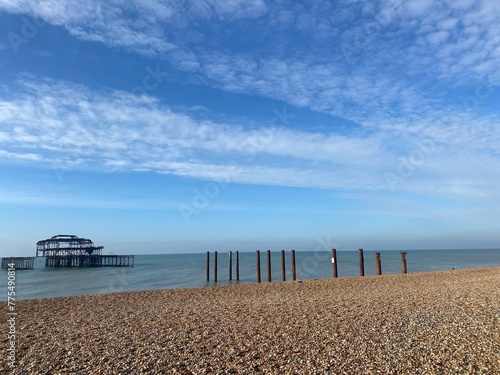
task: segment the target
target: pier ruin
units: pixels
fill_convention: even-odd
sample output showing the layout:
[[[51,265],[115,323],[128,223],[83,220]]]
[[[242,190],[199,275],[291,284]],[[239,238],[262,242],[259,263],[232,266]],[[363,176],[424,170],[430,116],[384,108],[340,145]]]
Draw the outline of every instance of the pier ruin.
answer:
[[[14,264],[14,269],[18,270],[33,269],[34,259],[36,257],[3,257],[2,260],[1,269],[8,269],[12,267],[8,266]]]
[[[57,235],[48,239],[38,241],[36,245],[36,257],[41,256],[45,257],[45,267],[51,267],[55,268],[64,267],[134,267],[134,255],[102,255],[103,246],[95,246],[93,241],[73,235]]]

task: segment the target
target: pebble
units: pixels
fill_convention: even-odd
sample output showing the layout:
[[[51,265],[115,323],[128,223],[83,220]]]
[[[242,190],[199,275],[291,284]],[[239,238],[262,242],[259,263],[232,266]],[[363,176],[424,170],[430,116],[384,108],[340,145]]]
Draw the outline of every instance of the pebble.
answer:
[[[12,374],[337,374],[499,374],[500,267],[491,268],[349,278],[280,282],[159,291],[127,292],[110,294],[17,301],[16,352],[17,362]],[[9,369],[5,354],[0,359],[0,368]]]

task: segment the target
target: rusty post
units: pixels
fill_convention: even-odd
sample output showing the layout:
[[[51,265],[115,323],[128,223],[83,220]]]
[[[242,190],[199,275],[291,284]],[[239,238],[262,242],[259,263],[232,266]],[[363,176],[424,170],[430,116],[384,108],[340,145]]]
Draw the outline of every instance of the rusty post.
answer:
[[[206,281],[208,282],[210,278],[209,275],[210,272],[209,267],[210,252],[208,250],[206,253]]]
[[[267,281],[270,282],[272,281],[271,274],[271,254],[270,250],[267,250]]]
[[[236,266],[235,264],[236,270],[236,280],[239,281],[239,251],[236,251],[236,260],[235,258]]]
[[[281,250],[281,265],[282,277],[282,281],[286,281],[285,263],[285,250]]]
[[[296,269],[295,254],[295,250],[292,250],[291,253],[292,271],[292,280],[295,281],[296,279]]]
[[[261,282],[261,278],[260,261],[260,252],[258,249],[256,252],[256,260],[257,278],[257,282],[259,283]]]
[[[232,251],[229,251],[228,268],[229,281],[230,280],[232,280]]]
[[[402,273],[405,274],[407,273],[406,255],[406,252],[401,252],[400,255],[401,255],[401,259]]]
[[[360,276],[364,276],[364,260],[363,249],[360,248],[358,251],[359,255],[359,262]]]
[[[381,260],[380,253],[378,252],[375,253],[376,269],[376,275],[382,275],[381,262]]]
[[[332,268],[333,276],[334,278],[338,278],[338,274],[337,261],[336,249],[332,249],[331,253],[332,261]]]
[[[214,282],[217,282],[217,251],[214,251]]]

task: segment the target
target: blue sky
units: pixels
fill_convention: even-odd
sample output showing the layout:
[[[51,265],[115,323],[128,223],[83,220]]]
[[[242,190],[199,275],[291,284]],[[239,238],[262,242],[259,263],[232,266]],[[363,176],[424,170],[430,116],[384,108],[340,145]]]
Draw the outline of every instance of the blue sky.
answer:
[[[155,253],[271,249],[326,250],[335,246],[338,250],[498,247],[500,242],[500,151],[500,4],[496,1],[447,0],[437,1],[274,1],[212,0],[178,1],[145,0],[111,1],[0,0],[0,255],[33,255],[36,241],[58,234],[73,234],[90,238],[111,253]]]

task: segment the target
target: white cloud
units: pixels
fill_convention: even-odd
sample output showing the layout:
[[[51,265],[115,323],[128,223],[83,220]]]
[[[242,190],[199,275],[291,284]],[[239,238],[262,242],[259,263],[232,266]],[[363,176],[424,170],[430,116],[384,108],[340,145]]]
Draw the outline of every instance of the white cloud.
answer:
[[[459,21],[457,18],[447,18],[440,22],[439,21],[438,27],[441,29],[445,30],[454,29],[457,25]]]
[[[249,2],[245,0],[194,0],[190,2],[190,9],[203,18],[208,18],[214,15],[221,19],[232,19],[251,18],[258,17],[266,13],[267,7],[264,1],[260,0]]]
[[[477,3],[477,1],[475,0],[446,0],[447,6],[451,7],[452,8],[459,9],[464,11],[467,10]]]
[[[448,39],[449,33],[445,31],[438,31],[440,32],[431,33],[427,35],[427,38],[430,43],[434,45],[442,44],[444,42]]]
[[[56,52],[45,50],[41,50],[37,51],[33,51],[33,53],[41,57],[52,57],[55,53]]]
[[[150,97],[139,98],[119,91],[93,92],[89,88],[68,83],[34,79],[33,83],[23,80],[21,94],[8,93],[0,103],[0,143],[5,157],[31,158],[37,162],[56,163],[73,168],[112,168],[153,171],[210,179],[229,168],[239,167],[234,179],[238,182],[333,188],[388,189],[387,172],[397,177],[397,189],[445,195],[449,192],[479,196],[496,194],[485,186],[498,186],[500,179],[493,171],[498,170],[499,117],[482,111],[489,98],[478,100],[477,91],[485,80],[492,89],[500,82],[500,13],[498,3],[489,1],[411,2],[380,1],[370,9],[354,2],[342,3],[336,8],[324,2],[313,5],[235,1],[195,1],[184,4],[151,0],[141,2],[53,1],[0,1],[0,9],[42,17],[50,23],[64,27],[77,38],[97,41],[134,52],[166,59],[176,67],[200,78],[201,82],[224,90],[268,97],[355,121],[370,130],[368,136],[300,132],[264,124],[257,130],[248,130],[244,124],[229,124],[198,120],[184,113],[176,112]],[[219,31],[242,20],[260,23],[259,35],[267,44],[262,50],[236,51],[229,48],[237,37]],[[435,150],[405,173],[402,163],[419,154],[418,139],[435,142]],[[197,28],[197,21],[218,27],[211,39]],[[466,107],[467,99],[478,102],[475,108]],[[273,142],[259,143],[259,139],[268,139],[271,133]],[[454,90],[466,93],[455,97]]]
[[[461,116],[452,113],[440,123],[429,124],[425,118],[411,125],[396,122],[381,124],[368,135],[304,132],[266,123],[250,131],[245,124],[229,124],[197,119],[181,112],[176,112],[149,96],[138,97],[121,91],[94,91],[85,86],[31,77],[19,81],[20,90],[0,100],[0,157],[5,160],[30,162],[64,170],[145,170],[209,180],[218,180],[254,184],[296,186],[331,189],[368,190],[397,190],[450,197],[454,195],[474,199],[490,199],[499,192],[490,188],[499,184],[500,159],[497,149],[500,138],[497,117],[478,117],[471,113]]]
[[[432,9],[435,3],[435,1],[431,0],[411,0],[406,2],[405,1],[404,7],[406,12],[412,17],[421,17],[429,13]]]
[[[28,151],[37,150],[43,155],[40,160],[71,167],[90,168],[99,160],[98,164],[129,169],[152,169],[162,172],[203,177],[197,170],[208,171],[207,166],[211,164],[226,168],[225,156],[231,155],[242,169],[250,167],[255,159],[263,155],[275,159],[270,164],[258,168],[275,168],[268,178],[281,168],[272,166],[299,163],[327,163],[330,167],[345,168],[355,165],[374,163],[380,151],[380,140],[293,131],[269,125],[257,130],[246,130],[242,124],[219,124],[208,121],[197,121],[186,114],[176,113],[160,104],[153,98],[133,96],[123,92],[96,93],[83,86],[48,80],[36,81],[31,76],[29,81],[23,81],[24,91],[14,100],[2,100],[0,104],[1,144],[10,157],[26,157]],[[255,183],[272,183],[262,178],[254,179]],[[293,184],[312,184],[305,181],[301,183],[297,180]],[[285,174],[291,169],[283,168]],[[200,163],[206,167],[198,168]],[[192,165],[197,168],[185,168]],[[193,163],[189,159],[199,161]]]
[[[428,0],[416,0],[405,2],[381,1],[368,10],[363,5],[346,1],[334,6],[324,3],[312,3],[308,7],[298,4],[216,0],[194,1],[184,4],[154,0],[104,3],[90,0],[59,2],[46,0],[13,2],[0,0],[0,9],[41,17],[53,24],[63,26],[78,38],[97,41],[134,52],[166,59],[177,68],[196,74],[203,83],[227,90],[266,96],[363,123],[372,123],[392,117],[400,109],[420,115],[431,108],[438,108],[443,104],[439,97],[429,97],[432,92],[419,93],[412,87],[415,75],[423,75],[433,84],[439,77],[444,85],[459,82],[469,84],[468,77],[479,74],[492,83],[500,83],[500,74],[496,68],[500,63],[500,13],[498,5],[489,1],[438,3]],[[259,19],[259,28],[254,30],[266,43],[263,51],[236,52],[227,47],[237,42],[238,34],[219,32],[242,19]],[[203,20],[213,20],[214,36],[210,37],[196,23]],[[304,44],[310,48],[305,55],[301,48]],[[415,44],[411,43],[412,34],[416,34]],[[283,34],[274,32],[283,29],[289,31]]]
[[[44,159],[39,154],[31,153],[7,152],[9,151],[0,150],[0,156],[1,158],[16,159],[34,161],[40,161]]]

